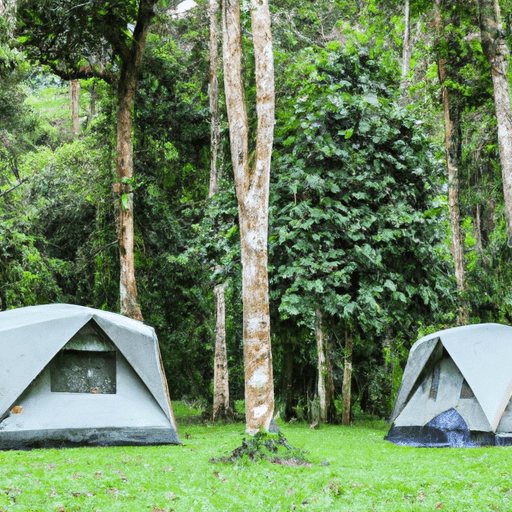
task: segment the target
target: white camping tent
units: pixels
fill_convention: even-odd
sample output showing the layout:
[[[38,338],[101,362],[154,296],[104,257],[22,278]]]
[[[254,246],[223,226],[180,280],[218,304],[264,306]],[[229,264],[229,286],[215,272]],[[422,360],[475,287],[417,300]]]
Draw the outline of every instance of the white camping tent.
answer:
[[[180,443],[154,329],[142,323],[116,314],[79,306],[56,304],[30,307],[0,312],[0,449],[19,449],[50,446],[176,444]]]
[[[477,324],[449,329],[426,336],[415,343],[411,350],[390,420],[393,424],[386,438],[396,444],[419,446],[457,446],[512,445],[512,406],[510,402],[512,391],[512,327],[498,324]]]

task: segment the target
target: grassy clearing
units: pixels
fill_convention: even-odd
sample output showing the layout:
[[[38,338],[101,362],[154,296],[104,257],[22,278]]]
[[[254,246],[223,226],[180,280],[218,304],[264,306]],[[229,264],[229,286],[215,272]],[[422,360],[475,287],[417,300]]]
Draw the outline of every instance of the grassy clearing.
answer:
[[[55,138],[62,136],[62,132],[71,137],[72,124],[71,117],[71,108],[69,86],[69,82],[59,80],[55,78],[48,84],[40,83],[36,85],[33,90],[27,90],[27,96],[25,103],[27,106],[32,107],[39,117],[43,128],[48,135]],[[79,95],[80,109],[81,116],[85,115],[89,108],[90,94],[86,89],[82,88]]]
[[[313,467],[291,467],[274,465],[264,461],[259,463],[243,462],[237,465],[208,463],[210,458],[229,454],[242,443],[244,424],[222,426],[182,425],[179,430],[185,445],[166,447],[130,447],[90,448],[0,453],[0,511],[102,511],[235,511],[290,510],[333,511],[401,510],[498,511],[512,510],[512,469],[509,460],[512,454],[510,448],[449,449],[418,449],[395,446],[383,440],[387,427],[383,422],[365,422],[352,427],[326,426],[311,431],[305,424],[282,425],[282,431],[293,446],[305,449]]]

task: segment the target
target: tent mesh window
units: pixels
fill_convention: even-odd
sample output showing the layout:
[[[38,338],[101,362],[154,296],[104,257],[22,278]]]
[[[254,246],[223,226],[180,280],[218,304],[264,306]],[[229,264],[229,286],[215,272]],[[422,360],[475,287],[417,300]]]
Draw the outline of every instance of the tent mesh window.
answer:
[[[433,370],[432,374],[432,378],[431,385],[429,393],[429,399],[436,399],[439,385],[440,377],[440,364],[436,364]]]
[[[470,399],[474,397],[474,395],[471,389],[466,380],[467,379],[464,379],[462,385],[460,395],[460,399]]]
[[[116,349],[107,338],[91,321],[76,334],[54,358],[50,364],[50,370],[51,392],[60,392],[106,394],[116,394]]]

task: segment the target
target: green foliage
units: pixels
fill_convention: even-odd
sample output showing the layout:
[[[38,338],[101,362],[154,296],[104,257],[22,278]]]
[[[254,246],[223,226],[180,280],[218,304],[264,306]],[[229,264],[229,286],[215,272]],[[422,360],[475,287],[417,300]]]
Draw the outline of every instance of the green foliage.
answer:
[[[29,58],[50,66],[55,73],[68,78],[70,73],[83,72],[86,67],[90,65],[98,69],[102,66],[108,66],[112,71],[116,63],[119,67],[121,63],[126,58],[128,49],[131,45],[132,37],[129,27],[136,22],[139,2],[135,0],[123,2],[86,2],[62,0],[23,0],[18,3],[17,16],[17,34],[19,43]],[[147,5],[150,9],[156,1],[147,1]]]
[[[338,52],[309,49],[297,59],[298,63],[289,76],[301,77],[295,84],[296,91],[279,110],[275,177],[272,192],[270,247],[275,300],[279,300],[282,319],[292,316],[312,327],[312,307],[319,307],[331,316],[348,321],[356,321],[364,331],[380,331],[391,321],[410,326],[419,311],[434,314],[440,310],[439,297],[449,289],[442,263],[435,252],[443,250],[438,243],[437,218],[431,209],[438,169],[431,167],[432,151],[418,121],[394,102],[392,77],[372,60]],[[429,272],[422,272],[428,263]]]
[[[415,338],[417,321],[440,323],[445,318],[453,285],[446,262],[447,249],[443,244],[442,220],[443,210],[438,208],[436,199],[441,181],[440,167],[435,164],[435,151],[413,109],[397,105],[397,84],[395,72],[362,51],[344,52],[336,44],[327,49],[306,48],[295,56],[279,79],[286,94],[279,103],[271,194],[269,249],[272,303],[278,308],[275,318],[277,333],[289,329],[305,343],[312,343],[315,307],[324,313],[326,331],[332,338],[346,329],[354,330],[358,340],[355,346],[355,395],[375,412],[384,415],[392,403],[389,397],[397,378],[395,374],[399,361],[391,365],[383,364],[381,341],[387,331],[406,331]],[[333,373],[335,384],[341,391],[343,360],[334,346],[330,356],[336,363]],[[314,345],[310,345],[311,355],[305,355],[309,364],[315,364]],[[301,327],[310,330],[310,337],[299,334]]]

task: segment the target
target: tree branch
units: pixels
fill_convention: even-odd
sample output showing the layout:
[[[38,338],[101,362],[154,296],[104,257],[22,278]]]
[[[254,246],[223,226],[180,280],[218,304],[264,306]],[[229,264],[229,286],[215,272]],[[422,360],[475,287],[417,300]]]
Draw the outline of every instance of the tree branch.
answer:
[[[13,191],[19,187],[24,183],[28,181],[28,178],[25,178],[20,181],[14,186],[7,190],[1,193],[0,194],[0,198],[4,196]]]

